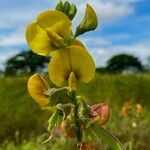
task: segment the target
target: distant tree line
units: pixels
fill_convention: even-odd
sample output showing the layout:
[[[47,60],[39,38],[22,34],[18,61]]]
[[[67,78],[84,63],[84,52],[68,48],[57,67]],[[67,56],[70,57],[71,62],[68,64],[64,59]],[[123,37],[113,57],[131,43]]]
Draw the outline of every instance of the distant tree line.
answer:
[[[44,67],[46,67],[46,66],[50,60],[50,57],[48,57],[40,56],[34,53],[30,50],[31,51],[23,51],[18,54],[7,60],[5,67],[4,74],[6,75],[10,75],[25,74],[23,73],[30,74],[38,71],[42,72]]]
[[[132,72],[136,73],[145,71],[145,68],[144,67],[138,58],[132,55],[126,54],[120,54],[115,56],[114,56],[107,61],[107,63],[106,67],[103,67],[97,68],[97,72],[106,73],[104,72],[109,73],[117,73],[128,72]]]
[[[26,51],[23,51],[19,53],[6,61],[4,72],[0,71],[0,74],[8,75],[12,75],[29,74],[36,72],[43,72],[46,70],[46,66],[50,60],[50,57],[38,56],[40,55],[35,54],[30,50]],[[100,73],[115,73],[130,72],[137,73],[146,72],[150,71],[150,56],[148,59],[148,64],[145,66],[143,66],[139,59],[136,57],[132,55],[126,54],[120,54],[115,56],[114,56],[108,60],[106,66],[97,68],[96,71]]]

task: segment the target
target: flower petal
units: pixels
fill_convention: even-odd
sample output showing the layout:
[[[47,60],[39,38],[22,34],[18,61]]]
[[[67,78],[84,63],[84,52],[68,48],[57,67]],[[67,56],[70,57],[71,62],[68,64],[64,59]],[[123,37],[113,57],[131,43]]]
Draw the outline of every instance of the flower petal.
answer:
[[[53,49],[51,40],[50,39],[47,33],[36,23],[34,23],[30,24],[27,28],[26,33],[26,38],[29,46],[32,50],[34,52],[40,55],[44,56],[48,56]]]
[[[50,78],[52,82],[58,86],[61,86],[64,82],[68,81],[69,76],[71,72],[75,72],[74,73],[78,80],[80,80],[87,83],[88,82],[94,77],[95,73],[95,65],[93,60],[89,53],[83,48],[80,46],[73,46],[75,45],[65,48],[61,49],[58,51],[53,52],[51,55],[52,57],[48,67],[49,73]],[[88,69],[87,67],[88,65]]]
[[[42,77],[43,76],[37,75],[39,74],[35,74],[29,78],[28,83],[28,90],[31,97],[38,103],[42,106],[44,106],[49,103],[49,100],[47,95],[43,93],[50,88],[48,84]]]
[[[64,47],[68,45],[71,37],[71,28],[72,24],[68,17],[63,13],[59,11],[55,10],[48,10],[50,11],[45,11],[38,16],[36,22],[31,24],[27,27],[26,33],[26,37],[29,47],[36,53],[40,55],[47,56],[53,51],[59,48],[60,48]]]
[[[76,38],[73,38],[70,44],[71,45],[81,46],[82,48],[86,48],[85,47],[82,43],[81,41]]]
[[[63,13],[59,11],[55,10],[47,10],[49,11],[45,11],[38,16],[36,21],[37,21],[38,24],[46,31],[47,31],[48,34],[50,38],[55,38],[53,39],[54,41],[56,37],[57,44],[58,42],[57,40],[59,36],[59,40],[63,40],[63,42],[67,42],[70,39],[71,35],[71,28],[72,24],[68,17]],[[55,37],[54,35],[55,32]]]

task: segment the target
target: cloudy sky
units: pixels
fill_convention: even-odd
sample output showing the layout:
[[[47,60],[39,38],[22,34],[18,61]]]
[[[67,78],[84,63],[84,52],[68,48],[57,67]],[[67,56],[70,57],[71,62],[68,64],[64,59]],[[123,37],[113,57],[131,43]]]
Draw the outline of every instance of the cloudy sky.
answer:
[[[87,47],[89,51],[92,55],[95,61],[97,66],[101,66],[105,65],[107,60],[112,56],[116,54],[125,53],[133,54],[138,57],[144,62],[147,57],[150,56],[150,0],[70,0],[70,2],[75,4],[78,8],[78,12],[73,22],[74,28],[78,25],[84,15],[84,11],[87,3],[91,4],[95,10],[98,16],[99,20],[99,26],[94,32],[90,32],[80,37],[82,41]],[[58,0],[0,0],[0,61],[0,65],[1,69],[6,60],[20,51],[28,49],[25,38],[25,30],[27,25],[34,20],[37,15],[41,12],[45,10],[54,8]]]

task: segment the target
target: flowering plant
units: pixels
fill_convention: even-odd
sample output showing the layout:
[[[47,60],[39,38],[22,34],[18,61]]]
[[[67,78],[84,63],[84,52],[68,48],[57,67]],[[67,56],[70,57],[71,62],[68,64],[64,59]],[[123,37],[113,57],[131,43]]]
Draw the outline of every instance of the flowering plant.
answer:
[[[57,127],[66,138],[77,138],[78,143],[81,150],[90,150],[94,149],[92,140],[96,137],[101,138],[107,142],[114,150],[124,149],[120,142],[105,129],[102,126],[108,121],[110,114],[110,110],[108,104],[104,103],[97,104],[90,106],[87,104],[85,98],[81,96],[77,95],[78,85],[79,81],[87,83],[91,81],[94,77],[95,73],[95,65],[93,60],[91,56],[86,49],[86,48],[77,37],[78,36],[85,33],[85,32],[95,30],[98,24],[98,20],[95,12],[92,7],[88,3],[86,10],[85,15],[83,20],[76,29],[76,33],[73,35],[72,28],[72,21],[77,11],[76,5],[71,4],[67,1],[63,4],[61,0],[57,5],[55,10],[49,10],[45,11],[38,15],[35,21],[28,26],[26,32],[26,36],[27,42],[32,51],[39,55],[46,56],[50,56],[50,61],[48,67],[48,71],[50,79],[57,87],[53,88],[49,86],[47,82],[41,75],[37,74],[32,75],[29,79],[28,84],[28,89],[29,93],[34,100],[40,105],[42,109],[47,109],[53,113],[48,121],[48,130],[51,136],[54,136],[54,131]]]

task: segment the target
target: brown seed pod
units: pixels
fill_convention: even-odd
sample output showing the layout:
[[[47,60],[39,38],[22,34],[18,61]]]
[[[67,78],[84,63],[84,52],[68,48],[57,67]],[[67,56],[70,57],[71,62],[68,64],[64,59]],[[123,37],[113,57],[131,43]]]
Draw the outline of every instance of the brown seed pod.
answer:
[[[83,143],[80,145],[80,149],[78,150],[94,150],[93,145],[90,143]]]
[[[72,126],[71,122],[68,116],[67,119],[62,122],[60,128],[61,131],[66,138],[68,137],[73,138],[77,137],[76,136],[76,130],[75,126]]]
[[[110,110],[108,104],[104,103],[98,103],[100,104],[95,104],[90,106],[90,108],[92,112],[91,118],[95,121],[100,123],[100,125],[104,125],[108,120],[110,116]]]

